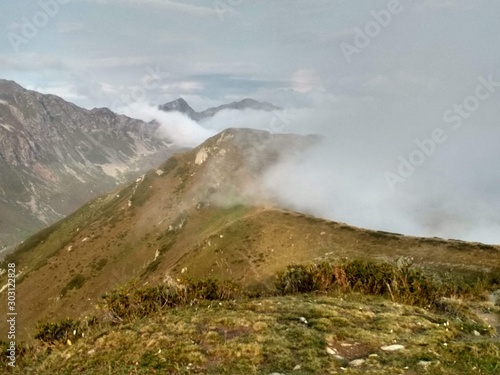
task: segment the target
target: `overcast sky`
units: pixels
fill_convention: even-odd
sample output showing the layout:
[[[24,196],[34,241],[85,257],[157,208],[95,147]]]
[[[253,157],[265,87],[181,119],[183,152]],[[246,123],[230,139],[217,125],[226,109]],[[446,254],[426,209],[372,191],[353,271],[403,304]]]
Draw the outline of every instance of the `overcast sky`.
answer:
[[[107,106],[115,110],[142,102],[157,105],[182,96],[197,110],[248,97],[268,101],[291,110],[291,120],[284,122],[283,131],[320,133],[332,138],[346,170],[368,171],[364,180],[357,175],[346,181],[363,187],[363,202],[392,200],[393,205],[407,207],[394,217],[418,216],[419,225],[437,228],[451,216],[455,230],[428,232],[500,243],[500,175],[498,164],[500,157],[500,68],[500,2],[492,0],[98,0],[3,0],[0,4],[0,78],[11,79],[28,88],[55,94],[86,108]],[[428,155],[414,142],[434,137],[439,141]],[[476,214],[471,220],[487,224],[467,235],[463,218]],[[371,225],[385,229],[395,228],[420,234],[407,226]],[[410,173],[400,166],[413,155],[414,166]],[[357,196],[348,188],[352,201]],[[335,182],[340,175],[332,175],[330,179]]]
[[[363,29],[375,18],[370,12],[387,10],[390,4],[399,1],[297,0],[5,0],[0,3],[0,24],[3,28],[0,40],[0,76],[41,91],[54,93],[85,107],[112,106],[117,97],[141,96],[145,78],[155,71],[156,82],[148,81],[147,100],[157,104],[183,95],[199,108],[247,96],[300,105],[313,101],[343,98],[378,101],[376,106],[392,106],[395,99],[408,98],[416,103],[412,109],[403,107],[402,111],[414,111],[424,103],[441,105],[452,102],[474,84],[478,75],[491,73],[499,61],[500,4],[496,1],[470,0],[401,0],[387,26],[378,31],[373,27],[369,44],[347,61],[341,48],[342,41],[354,46],[355,27]]]

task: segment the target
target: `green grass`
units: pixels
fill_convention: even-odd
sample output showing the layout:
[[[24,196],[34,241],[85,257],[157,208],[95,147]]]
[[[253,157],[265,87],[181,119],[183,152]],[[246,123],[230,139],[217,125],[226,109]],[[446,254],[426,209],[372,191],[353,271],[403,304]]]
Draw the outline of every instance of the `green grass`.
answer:
[[[422,374],[441,375],[464,374],[498,374],[500,353],[497,327],[491,327],[478,315],[478,311],[500,318],[500,308],[481,300],[482,295],[467,295],[469,299],[443,298],[447,289],[431,296],[436,300],[425,308],[416,305],[427,305],[429,296],[425,295],[425,304],[418,298],[401,298],[406,304],[395,302],[395,297],[406,296],[403,283],[405,277],[409,288],[414,280],[421,285],[435,281],[425,279],[419,270],[409,271],[408,266],[398,268],[387,263],[375,263],[364,261],[351,261],[340,265],[326,263],[292,266],[277,274],[277,289],[289,295],[251,298],[234,284],[211,279],[197,280],[186,279],[180,283],[135,288],[130,284],[104,295],[95,317],[38,324],[35,346],[18,346],[18,367],[11,372],[24,375],[30,368],[38,374],[191,374],[269,374],[273,372],[300,374]],[[66,286],[68,290],[81,287],[86,279],[79,274]],[[403,345],[404,349],[396,352],[386,352],[381,347],[393,344]],[[384,282],[402,283],[400,292],[393,283],[392,293],[383,290]],[[360,366],[355,366],[352,360],[364,360]],[[6,369],[7,365],[4,357],[0,363]]]
[[[499,344],[486,334],[478,337],[465,333],[462,328],[464,321],[449,315],[432,312],[425,309],[394,303],[384,298],[353,293],[328,295],[310,294],[229,301],[203,301],[193,306],[185,306],[167,310],[144,318],[133,319],[122,324],[101,323],[77,329],[78,340],[70,334],[64,337],[63,343],[47,346],[42,343],[26,349],[13,373],[25,374],[25,368],[33,368],[37,374],[108,374],[111,368],[112,374],[269,374],[273,372],[288,374],[425,374],[440,375],[463,374],[498,374]],[[393,353],[381,351],[381,346],[397,343],[406,347],[403,351]],[[365,363],[359,368],[348,364],[355,359],[365,359]],[[326,352],[327,347],[336,350],[343,359],[337,359]],[[420,360],[432,362],[426,369],[419,364]],[[474,315],[467,322],[481,329],[481,324],[472,322]],[[73,345],[67,345],[66,338],[71,340]],[[307,324],[300,321],[301,316],[307,320]],[[47,330],[56,330],[52,325]],[[301,370],[292,370],[299,365]]]

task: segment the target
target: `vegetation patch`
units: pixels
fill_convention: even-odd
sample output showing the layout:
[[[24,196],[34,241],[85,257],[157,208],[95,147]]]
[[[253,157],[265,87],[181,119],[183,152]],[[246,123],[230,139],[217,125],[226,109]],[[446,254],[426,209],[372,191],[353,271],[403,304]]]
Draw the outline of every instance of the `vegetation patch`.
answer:
[[[61,295],[64,297],[70,290],[76,289],[80,289],[84,284],[86,280],[84,276],[81,274],[76,274],[61,291]]]
[[[230,281],[226,281],[220,282],[213,279],[208,279],[195,281],[187,279],[176,285],[162,285],[151,287],[145,287],[137,289],[119,289],[107,294],[102,297],[104,302],[103,309],[112,321],[117,322],[129,321],[138,317],[145,317],[168,308],[195,304],[202,300],[209,300],[207,301],[219,300],[223,301],[236,299],[242,297],[242,291],[237,285]]]
[[[332,290],[361,292],[365,294],[386,296],[397,302],[425,307],[434,306],[442,297],[459,296],[463,298],[472,298],[480,295],[488,288],[498,287],[496,278],[486,276],[465,282],[465,280],[445,282],[443,279],[431,274],[425,273],[422,269],[413,267],[409,264],[403,263],[398,266],[387,263],[379,263],[362,260],[354,260],[347,262],[336,264],[325,262],[317,264],[302,265],[300,264],[288,266],[286,270],[277,274],[275,285],[278,291],[284,294],[302,293],[318,291],[322,292]]]

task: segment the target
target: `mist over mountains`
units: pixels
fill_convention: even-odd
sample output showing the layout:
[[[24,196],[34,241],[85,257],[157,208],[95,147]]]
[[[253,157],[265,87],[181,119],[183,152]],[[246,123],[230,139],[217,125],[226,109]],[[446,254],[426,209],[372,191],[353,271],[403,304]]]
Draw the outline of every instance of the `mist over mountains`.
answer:
[[[493,173],[489,173],[498,152],[489,128],[488,133],[472,136],[466,131],[454,136],[452,141],[477,150],[477,154],[457,154],[446,143],[393,192],[383,175],[391,168],[396,171],[399,154],[402,158],[412,144],[403,130],[394,129],[389,138],[379,134],[379,125],[367,128],[355,117],[349,120],[339,117],[332,102],[322,102],[308,108],[280,108],[268,103],[247,99],[197,112],[182,98],[157,106],[144,103],[135,103],[117,110],[118,115],[106,109],[83,110],[52,95],[44,95],[25,90],[13,82],[2,81],[0,130],[2,174],[2,224],[5,244],[20,239],[69,213],[90,198],[157,165],[178,147],[195,147],[210,137],[227,128],[252,128],[277,133],[318,134],[322,139],[314,148],[282,160],[267,171],[259,180],[260,190],[273,197],[276,204],[299,211],[363,227],[422,236],[434,236],[492,243],[500,243],[500,198],[494,193],[500,179]],[[72,200],[65,195],[65,188],[72,193]],[[337,104],[347,107],[353,103]]]
[[[186,123],[183,128],[192,130],[182,142],[195,144],[218,132],[230,127],[244,127],[265,130],[274,133],[318,134],[322,139],[314,148],[276,164],[263,176],[260,182],[264,190],[273,195],[277,204],[302,212],[367,228],[398,232],[410,235],[461,239],[495,244],[500,243],[500,198],[496,192],[500,182],[500,177],[492,172],[500,155],[494,140],[500,132],[487,122],[481,123],[481,118],[469,120],[476,126],[482,126],[483,133],[476,133],[472,127],[455,132],[449,127],[443,127],[448,139],[443,145],[436,145],[434,152],[409,176],[393,190],[385,177],[388,171],[397,172],[398,167],[411,152],[418,150],[417,143],[422,143],[433,131],[433,122],[424,126],[420,132],[408,136],[406,128],[394,126],[393,120],[387,123],[379,109],[369,106],[365,108],[366,113],[359,113],[349,118],[339,116],[337,107],[359,109],[359,105],[352,102],[321,101],[306,108],[288,108],[283,110],[263,111],[247,109],[240,112],[229,109],[221,110],[211,117],[197,123],[180,113],[187,108],[182,104],[174,122],[165,117],[162,129],[167,136],[174,137],[171,123]],[[470,153],[457,152],[457,148],[463,150],[474,150]]]
[[[196,113],[181,99],[164,105],[162,111],[147,105],[135,104],[126,109],[144,121],[117,114],[106,108],[83,109],[54,95],[46,95],[25,89],[12,81],[0,80],[0,250],[61,219],[79,207],[90,199],[133,179],[166,160],[170,155],[184,147],[193,147],[215,134],[216,130],[204,128],[184,115],[208,119],[223,110],[241,111],[247,109],[258,111],[269,111],[278,107],[249,99]],[[175,108],[176,112],[167,113],[168,108]]]

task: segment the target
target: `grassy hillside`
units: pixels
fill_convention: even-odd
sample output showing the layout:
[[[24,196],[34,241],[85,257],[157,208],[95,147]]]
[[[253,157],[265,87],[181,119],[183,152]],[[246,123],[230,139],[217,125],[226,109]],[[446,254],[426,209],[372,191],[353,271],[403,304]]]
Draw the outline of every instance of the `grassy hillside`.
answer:
[[[442,301],[439,309],[427,309],[393,302],[383,297],[336,290],[332,292],[217,301],[202,300],[175,308],[162,308],[144,317],[132,316],[118,323],[96,322],[67,330],[67,335],[54,343],[40,342],[23,350],[16,368],[11,372],[15,374],[184,374],[340,374],[433,374],[437,375],[466,374],[497,374],[500,370],[500,348],[497,329],[486,323],[485,318],[500,322],[500,308],[486,302],[465,303],[458,300],[448,299]]]

